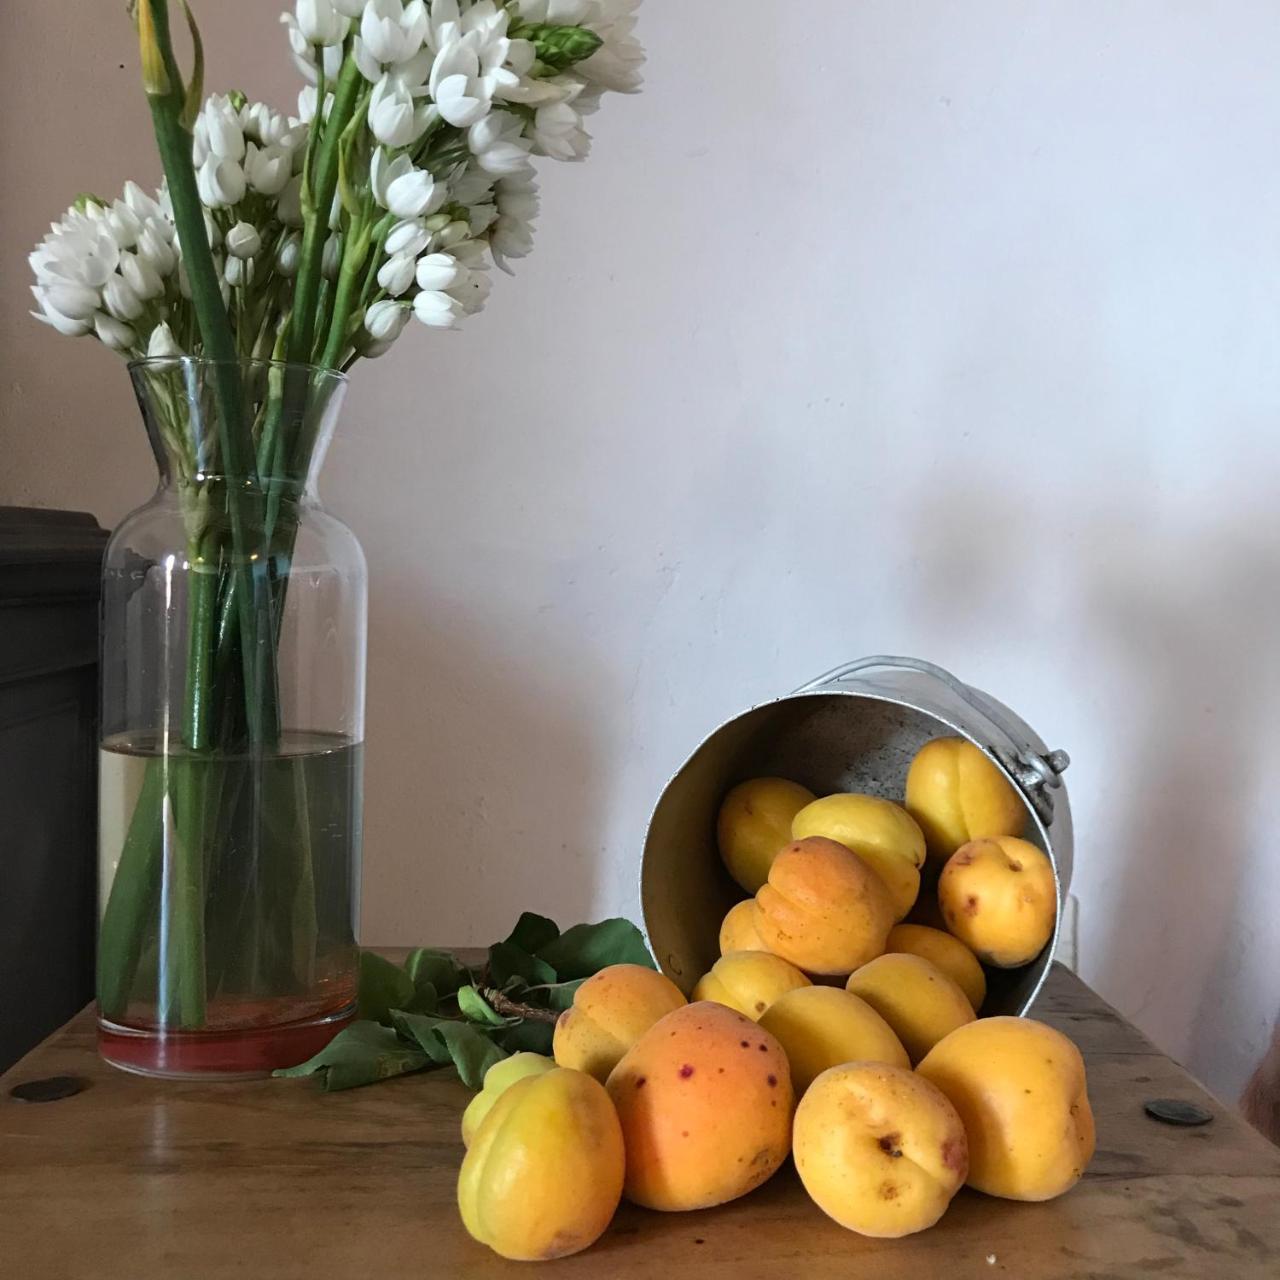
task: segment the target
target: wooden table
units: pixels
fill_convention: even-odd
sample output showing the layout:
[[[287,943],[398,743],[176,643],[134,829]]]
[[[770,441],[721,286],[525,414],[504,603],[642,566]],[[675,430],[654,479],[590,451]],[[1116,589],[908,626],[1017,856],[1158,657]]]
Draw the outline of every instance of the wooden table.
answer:
[[[1206,1280],[1280,1276],[1280,1152],[1219,1103],[1065,969],[1054,968],[1038,1007],[1039,1015],[1068,1033],[1084,1050],[1099,1137],[1097,1154],[1083,1182],[1063,1199],[1042,1205],[1007,1203],[964,1190],[936,1229],[898,1242],[865,1239],[836,1227],[810,1203],[789,1166],[758,1192],[726,1207],[691,1214],[663,1215],[624,1206],[606,1237],[585,1254],[539,1267],[505,1262],[465,1236],[454,1206],[455,1177],[462,1152],[457,1121],[470,1093],[449,1073],[426,1074],[330,1095],[305,1080],[212,1085],[150,1082],[104,1067],[95,1056],[92,1015],[84,1011],[0,1080],[0,1274],[8,1280],[278,1280],[367,1277],[373,1280],[475,1280],[522,1275],[632,1280],[788,1280],[980,1278],[1122,1280],[1149,1275]],[[87,1078],[90,1088],[61,1102],[34,1104],[12,1100],[8,1089],[26,1079],[66,1074]],[[1144,1099],[1181,1097],[1211,1108],[1215,1120],[1201,1129],[1172,1128],[1145,1117]]]

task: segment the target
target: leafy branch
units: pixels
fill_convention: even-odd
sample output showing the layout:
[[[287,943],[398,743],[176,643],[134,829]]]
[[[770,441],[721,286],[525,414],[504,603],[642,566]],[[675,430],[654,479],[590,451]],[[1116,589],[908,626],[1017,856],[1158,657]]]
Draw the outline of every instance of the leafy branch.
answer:
[[[339,1090],[451,1064],[465,1084],[478,1090],[489,1066],[516,1051],[550,1052],[554,1025],[585,978],[612,964],[629,963],[655,967],[639,929],[619,917],[562,931],[552,920],[526,911],[506,939],[489,946],[484,964],[474,969],[446,950],[419,947],[399,966],[373,952],[362,952],[358,1020],[345,1029],[322,1051],[304,1064],[274,1072],[283,1077],[319,1075],[326,1090]]]

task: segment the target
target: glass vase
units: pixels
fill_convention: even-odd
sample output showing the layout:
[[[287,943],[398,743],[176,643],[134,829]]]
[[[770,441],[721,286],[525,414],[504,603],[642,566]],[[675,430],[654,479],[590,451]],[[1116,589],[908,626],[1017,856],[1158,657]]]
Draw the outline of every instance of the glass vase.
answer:
[[[98,993],[99,1049],[105,1059],[130,1071],[174,1077],[253,1076],[303,1061],[321,1048],[354,1013],[359,965],[356,936],[360,860],[367,575],[361,547],[348,528],[322,509],[316,483],[347,382],[336,372],[256,361],[231,366],[189,358],[137,361],[129,370],[161,477],[155,496],[116,528],[105,555],[102,612]]]

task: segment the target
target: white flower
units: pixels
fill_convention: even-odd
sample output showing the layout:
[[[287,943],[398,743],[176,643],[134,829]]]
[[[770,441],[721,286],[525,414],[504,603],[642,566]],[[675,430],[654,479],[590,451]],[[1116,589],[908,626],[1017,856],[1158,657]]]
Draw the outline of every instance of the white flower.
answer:
[[[467,141],[478,166],[487,173],[504,177],[522,174],[529,170],[530,141],[522,137],[523,123],[520,118],[507,111],[494,111],[468,129]]]
[[[310,43],[299,27],[297,19],[293,13],[282,13],[279,20],[286,26],[293,62],[308,83],[314,85],[318,83],[318,75],[315,46]],[[337,80],[344,57],[344,47],[340,42],[322,47],[321,51],[326,79],[330,84]]]
[[[244,161],[244,175],[249,187],[265,195],[279,195],[292,176],[293,156],[291,150],[280,144],[272,144],[261,147],[249,142]]]
[[[203,109],[197,119],[194,129],[194,154],[199,157],[194,162],[200,167],[209,155],[236,161],[243,159],[245,152],[245,140],[238,113],[226,95],[212,95],[207,100]]]
[[[382,76],[373,89],[368,106],[368,121],[370,130],[382,145],[394,148],[407,147],[420,139],[439,114],[436,108],[428,102],[416,107],[409,87],[396,75],[388,73]]]
[[[448,193],[446,183],[436,183],[429,171],[415,168],[408,156],[402,153],[393,160],[388,160],[386,150],[380,147],[375,150],[371,166],[371,184],[375,198],[380,205],[401,219],[418,218],[434,212],[446,201]]]
[[[148,300],[163,293],[164,285],[160,275],[151,264],[137,253],[126,252],[121,254],[119,269],[124,280],[141,299]]]
[[[433,239],[434,247],[438,249],[449,248],[469,238],[469,223],[461,221],[454,220],[449,222],[436,233]]]
[[[590,138],[583,129],[581,115],[566,101],[538,107],[535,112],[532,134],[533,145],[539,153],[563,161],[579,160],[585,158],[590,149]]]
[[[275,265],[279,274],[286,278],[291,278],[296,275],[300,265],[301,243],[299,235],[295,232],[287,235],[278,243],[275,255]]]
[[[301,200],[301,175],[295,175],[284,187],[277,199],[276,212],[279,219],[284,225],[292,227],[301,227],[303,223]]]
[[[412,255],[401,253],[392,255],[380,268],[377,274],[377,280],[380,287],[392,297],[399,297],[410,287],[415,277],[415,261]]]
[[[251,259],[260,252],[262,245],[260,233],[253,225],[242,220],[236,223],[225,235],[225,245],[227,253],[236,259]]]
[[[407,305],[388,300],[382,300],[372,304],[365,312],[364,321],[365,330],[375,342],[389,344],[399,336],[409,319],[409,309]]]
[[[596,11],[589,15],[585,24],[602,37],[604,43],[592,56],[574,65],[575,72],[600,87],[619,92],[636,92],[642,83],[640,71],[645,59],[643,48],[633,35],[636,19],[634,14],[640,0],[595,0]]]
[[[495,185],[495,202],[498,215],[490,230],[490,241],[496,260],[505,269],[504,258],[518,258],[526,256],[533,247],[532,222],[538,211],[537,184],[530,178],[520,179],[504,179]]]
[[[340,271],[343,248],[341,234],[332,234],[326,239],[322,253],[322,273],[325,278],[331,281],[336,280]]]
[[[456,40],[442,48],[433,62],[429,80],[430,92],[442,117],[449,123],[460,128],[472,126],[483,119],[490,107],[490,94],[481,75],[480,58],[473,41]]]
[[[99,312],[94,318],[94,330],[100,340],[110,349],[118,351],[126,351],[132,348],[136,342],[136,332],[128,325],[105,313]]]
[[[309,44],[325,46],[339,44],[345,39],[349,26],[348,19],[338,12],[330,0],[296,0],[296,15],[298,28]]]
[[[162,277],[172,273],[177,260],[177,256],[172,234],[160,229],[170,225],[157,219],[147,223],[143,229],[136,247],[136,252],[141,262],[153,270]]]
[[[416,279],[420,289],[430,291],[442,291],[448,289],[462,280],[467,272],[456,259],[448,253],[436,252],[418,259],[416,270]]]
[[[581,25],[592,11],[592,0],[517,0],[516,8],[524,22],[555,25]]]
[[[265,146],[277,145],[283,142],[290,132],[289,122],[283,114],[274,111],[267,105],[261,102],[245,103],[240,113],[240,118],[242,129],[246,136]]]
[[[123,198],[126,205],[145,223],[164,218],[159,203],[131,180],[124,184]]]
[[[40,285],[31,286],[31,290],[41,310],[28,312],[36,319],[52,327],[63,336],[82,336],[92,331],[92,319],[79,319],[67,316],[53,307],[48,298],[47,293]]]
[[[147,351],[148,358],[178,358],[184,354],[176,342],[167,322],[161,322],[152,331],[148,342]]]
[[[246,187],[244,171],[236,160],[229,158],[221,158],[215,153],[211,153],[197,172],[197,186],[201,201],[207,207],[212,209],[234,205],[244,196]]]
[[[389,255],[404,254],[413,259],[424,250],[429,242],[431,233],[423,226],[422,222],[416,219],[408,219],[396,223],[391,229],[386,238],[384,248]]]
[[[406,62],[420,51],[428,29],[428,16],[423,0],[410,0],[406,5],[399,0],[368,0],[361,17],[360,32],[355,50],[362,73],[371,81],[377,81],[384,65]],[[369,71],[376,63],[379,73],[370,76]]]
[[[366,0],[332,0],[333,8],[343,15],[349,18],[359,18],[364,10]]]
[[[120,250],[112,236],[103,227],[87,224],[76,230],[64,231],[56,227],[30,256],[29,262],[40,284],[71,283],[100,289],[118,266]]]
[[[451,292],[458,300],[468,314],[475,314],[483,308],[491,289],[491,282],[486,272],[473,271],[468,273],[467,278],[459,283]]]
[[[414,314],[422,323],[430,327],[455,328],[464,311],[462,304],[448,293],[437,291],[421,291],[415,297],[413,303]]]
[[[103,289],[103,301],[109,314],[120,321],[130,321],[136,319],[144,310],[143,301],[126,282],[120,274],[112,276],[106,283]]]
[[[109,232],[120,248],[132,248],[136,243],[142,229],[142,220],[124,200],[116,200],[110,208],[105,210],[103,218]]]

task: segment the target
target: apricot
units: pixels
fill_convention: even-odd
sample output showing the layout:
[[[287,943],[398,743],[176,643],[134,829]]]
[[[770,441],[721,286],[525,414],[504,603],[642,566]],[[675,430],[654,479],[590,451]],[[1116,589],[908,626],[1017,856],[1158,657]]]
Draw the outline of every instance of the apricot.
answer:
[[[732,951],[764,951],[769,950],[760,938],[756,924],[756,905],[753,899],[747,899],[733,906],[726,915],[720,929],[719,944],[722,956]]]
[[[939,1042],[918,1066],[918,1073],[946,1094],[961,1117],[968,1136],[970,1153],[969,1185],[984,1193],[1019,1200],[1042,1201],[1065,1193],[1080,1179],[1095,1150],[1095,1127],[1088,1099],[1084,1061],[1075,1045],[1057,1030],[1031,1019],[1001,1016],[982,1019],[961,1027]]]
[[[947,929],[965,943],[984,963],[1003,968],[1018,967],[1036,958],[1052,936],[1057,912],[1057,892],[1053,868],[1047,855],[1035,845],[1014,836],[971,841],[962,847],[946,862],[939,880],[938,899]]]
[[[798,784],[781,778],[767,777],[746,781],[734,787],[722,802],[717,821],[717,837],[720,854],[731,876],[747,893],[754,893],[765,882],[773,857],[791,838],[791,823],[795,814],[814,799],[813,793]]]
[[[743,1014],[714,1002],[695,1002],[673,1012],[654,1025],[624,1057],[611,1074],[606,1086],[617,1110],[625,1142],[626,1160],[625,1196],[647,1208],[670,1211],[705,1208],[739,1198],[768,1179],[788,1155],[794,1099],[786,1056],[778,1042]]]
[[[924,836],[912,817],[901,807],[887,800],[863,794],[841,793],[816,800],[798,812],[792,822],[791,834],[796,840],[817,836],[833,840],[846,847],[868,865],[882,879],[892,901],[895,921],[902,919],[913,906],[920,889],[919,868],[924,864],[926,853]]]
[[[472,1099],[464,1111],[461,1123],[462,1138],[465,1146],[469,1146],[482,1121],[505,1091],[518,1080],[550,1071],[556,1067],[554,1060],[541,1054],[529,1052],[518,1052],[493,1064],[484,1075],[482,1088]]]
[[[858,996],[836,987],[810,986],[790,991],[771,1004],[759,1021],[760,1026],[774,1036],[782,1046],[789,1063],[793,1086],[798,1095],[803,1095],[814,1079],[828,1068],[853,1061],[881,1062],[906,1068],[910,1063],[906,1052],[893,1030],[875,1010]]]
[[[929,857],[943,862],[962,845],[973,839],[1021,834],[1026,822],[1027,810],[1016,789],[995,763],[970,741],[957,737],[942,737],[926,743],[915,756],[908,770],[905,792],[905,806],[925,835]]]
[[[756,893],[758,933],[770,951],[812,974],[845,975],[882,952],[895,915],[888,891],[874,871],[841,843],[822,837],[806,837],[783,848],[770,868],[769,881]]]
[[[961,988],[932,963],[915,955],[899,953],[882,955],[851,974],[846,987],[877,1011],[895,1032],[913,1064],[923,1058],[936,1043],[958,1027],[975,1019],[973,1008]]]
[[[665,975],[641,965],[621,964],[606,967],[587,979],[576,991],[572,1005],[556,1022],[553,1038],[553,1054],[557,1065],[584,1071],[602,1082],[627,1050],[661,1017],[686,1003],[683,993]]]
[[[842,1226],[868,1236],[894,1238],[927,1229],[939,1220],[964,1181],[967,1167],[967,1138],[958,1113],[941,1091],[904,1067],[872,1063],[852,1063],[831,1068],[818,1076],[799,1103],[794,1124],[794,1159],[801,1180],[814,1203]]]
[[[886,946],[886,953],[903,953],[916,955],[932,963],[961,988],[976,1014],[985,1000],[986,988],[985,973],[976,957],[962,941],[941,929],[915,924],[902,923],[895,926],[890,932]]]
[[[785,960],[767,951],[743,951],[724,954],[693,988],[693,1001],[712,1001],[727,1006],[756,1021],[781,996],[787,992],[810,985],[809,978]]]
[[[604,1086],[583,1072],[558,1068],[514,1082],[499,1098],[479,1126],[458,1174],[457,1200],[464,1225],[471,1236],[504,1257],[515,1261],[564,1257],[588,1247],[604,1232],[618,1205],[624,1181],[625,1157],[621,1124]]]

